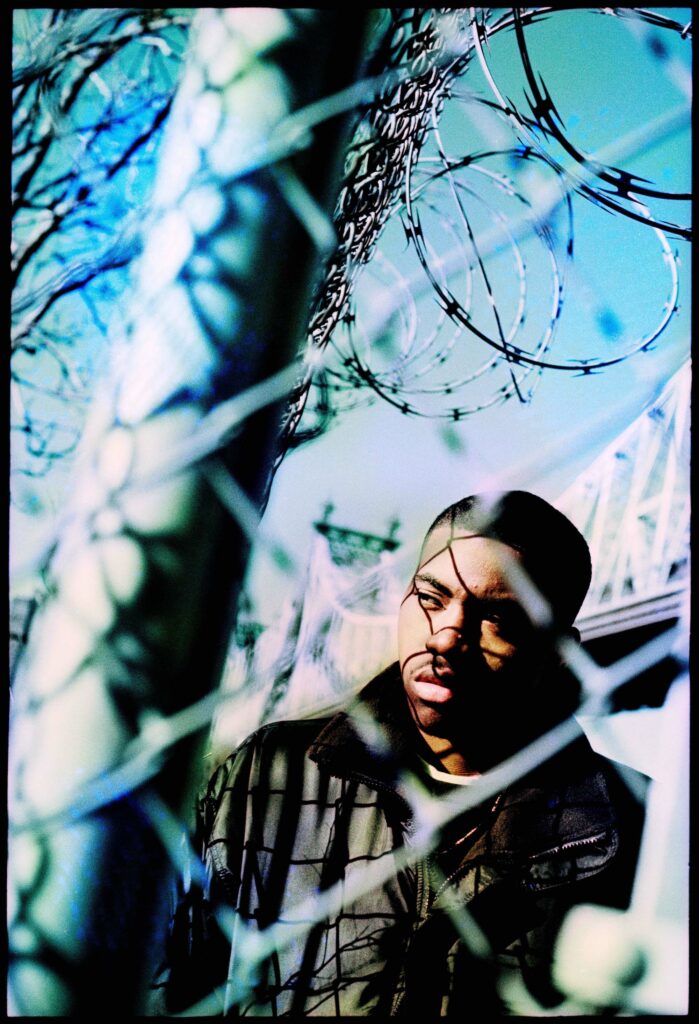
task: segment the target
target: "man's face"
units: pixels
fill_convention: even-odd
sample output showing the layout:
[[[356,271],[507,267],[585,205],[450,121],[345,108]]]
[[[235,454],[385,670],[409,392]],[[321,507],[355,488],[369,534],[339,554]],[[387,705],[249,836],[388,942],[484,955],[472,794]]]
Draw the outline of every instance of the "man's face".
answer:
[[[502,542],[463,532],[450,540],[450,530],[445,527],[433,531],[426,540],[419,567],[401,605],[398,622],[399,658],[404,686],[414,720],[423,733],[456,739],[461,735],[491,729],[527,704],[543,665],[543,655],[537,649],[535,632],[509,583],[506,568],[509,559],[520,560],[519,552]]]

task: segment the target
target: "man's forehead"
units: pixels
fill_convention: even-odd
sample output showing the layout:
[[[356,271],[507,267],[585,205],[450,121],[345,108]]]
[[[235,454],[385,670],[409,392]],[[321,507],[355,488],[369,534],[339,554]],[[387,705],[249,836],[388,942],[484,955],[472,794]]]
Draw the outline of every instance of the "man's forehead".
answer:
[[[448,525],[440,525],[427,534],[420,555],[420,569],[451,547],[455,557],[461,551],[468,550],[465,542],[471,541],[480,542],[479,547],[486,545],[504,569],[513,558],[519,560],[521,556],[518,550],[503,542],[463,528],[454,528]]]

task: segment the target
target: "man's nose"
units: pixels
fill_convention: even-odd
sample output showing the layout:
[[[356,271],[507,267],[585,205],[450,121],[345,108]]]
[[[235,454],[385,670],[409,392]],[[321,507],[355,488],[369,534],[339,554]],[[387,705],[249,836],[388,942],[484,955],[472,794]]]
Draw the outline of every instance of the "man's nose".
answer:
[[[426,646],[430,654],[447,656],[462,652],[466,646],[466,639],[464,635],[464,624],[447,624],[439,626],[429,637]]]

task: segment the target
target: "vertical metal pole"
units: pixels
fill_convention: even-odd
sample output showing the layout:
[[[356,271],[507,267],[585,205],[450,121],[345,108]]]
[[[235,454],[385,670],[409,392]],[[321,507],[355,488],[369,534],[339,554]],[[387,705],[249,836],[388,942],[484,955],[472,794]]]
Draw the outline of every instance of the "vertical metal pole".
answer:
[[[263,490],[280,408],[268,404],[240,421],[214,466],[182,458],[203,421],[291,363],[302,338],[317,255],[307,217],[331,208],[341,154],[338,118],[304,133],[289,115],[352,81],[364,39],[364,15],[309,9],[203,9],[194,21],[192,48],[164,141],[144,250],[117,350],[120,364],[92,413],[61,540],[51,566],[52,592],[35,622],[15,687],[10,729],[10,1011],[24,1016],[138,1011],[155,947],[169,862],[146,809],[159,806],[180,816],[188,802],[198,743],[189,739],[168,744],[156,773],[148,754],[168,732],[168,720],[216,686],[247,554],[247,536],[211,488],[209,475],[224,471],[255,505]]]

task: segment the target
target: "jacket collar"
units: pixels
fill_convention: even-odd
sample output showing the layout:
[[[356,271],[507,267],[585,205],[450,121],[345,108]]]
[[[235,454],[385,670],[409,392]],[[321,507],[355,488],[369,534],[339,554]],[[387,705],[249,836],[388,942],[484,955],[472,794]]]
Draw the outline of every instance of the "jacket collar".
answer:
[[[492,841],[502,854],[548,849],[570,840],[592,836],[615,825],[615,817],[602,768],[605,760],[594,754],[581,729],[578,738],[566,748],[508,788],[503,795]],[[309,757],[334,776],[358,779],[403,801],[396,791],[404,767],[418,768],[415,747],[415,730],[404,695],[398,664],[394,663],[366,685],[346,712],[340,712],[328,721],[308,750]],[[374,729],[377,721],[384,729]]]
[[[381,789],[394,788],[405,766],[417,767],[415,748],[415,727],[410,717],[403,690],[398,664],[394,663],[373,679],[360,692],[347,711],[339,711],[323,728],[309,749],[311,759],[335,776],[361,778]],[[381,723],[377,730],[375,723]]]

